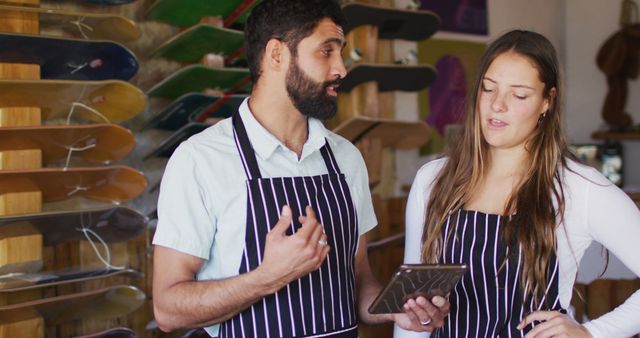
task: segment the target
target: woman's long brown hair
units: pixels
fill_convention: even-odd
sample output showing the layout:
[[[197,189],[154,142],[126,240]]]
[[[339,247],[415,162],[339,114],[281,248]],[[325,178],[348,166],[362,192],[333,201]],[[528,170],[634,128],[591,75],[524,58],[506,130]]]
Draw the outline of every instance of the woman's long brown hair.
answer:
[[[503,213],[513,216],[502,218],[503,236],[510,249],[508,253],[517,255],[521,245],[524,258],[520,283],[529,287],[522,291],[524,297],[532,296],[535,303],[539,303],[546,291],[548,278],[548,265],[556,247],[555,229],[563,221],[565,201],[561,178],[562,169],[566,167],[566,157],[574,157],[569,153],[563,130],[563,120],[560,99],[563,93],[560,84],[559,67],[555,51],[551,43],[539,33],[517,30],[504,34],[490,45],[481,59],[472,89],[469,93],[465,106],[462,131],[459,138],[447,152],[448,159],[436,179],[429,198],[423,235],[422,261],[435,263],[442,254],[443,246],[443,225],[450,213],[462,209],[471,197],[471,193],[478,187],[490,163],[489,148],[482,134],[478,109],[478,101],[482,81],[489,66],[497,56],[507,52],[512,52],[525,57],[537,68],[539,78],[544,84],[543,96],[550,101],[550,106],[527,141],[526,147],[530,161],[521,182],[512,193]]]

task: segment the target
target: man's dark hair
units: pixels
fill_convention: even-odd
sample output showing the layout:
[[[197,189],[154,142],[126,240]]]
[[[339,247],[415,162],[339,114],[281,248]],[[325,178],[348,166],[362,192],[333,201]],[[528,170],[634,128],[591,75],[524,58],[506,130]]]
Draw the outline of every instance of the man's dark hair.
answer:
[[[331,19],[336,25],[344,27],[346,21],[339,5],[334,0],[264,0],[254,8],[246,23],[244,32],[245,40],[245,46],[251,77],[255,85],[261,73],[260,64],[267,43],[272,37],[284,42],[290,50],[293,56],[297,56],[297,47],[300,41],[311,35],[321,20],[325,18]]]

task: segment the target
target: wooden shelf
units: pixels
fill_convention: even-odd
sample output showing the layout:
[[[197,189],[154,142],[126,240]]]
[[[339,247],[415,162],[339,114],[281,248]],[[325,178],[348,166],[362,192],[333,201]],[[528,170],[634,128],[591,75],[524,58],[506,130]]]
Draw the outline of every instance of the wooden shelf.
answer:
[[[600,131],[592,133],[592,138],[598,140],[612,140],[623,141],[627,140],[638,141],[640,140],[640,131],[630,132],[606,132]]]

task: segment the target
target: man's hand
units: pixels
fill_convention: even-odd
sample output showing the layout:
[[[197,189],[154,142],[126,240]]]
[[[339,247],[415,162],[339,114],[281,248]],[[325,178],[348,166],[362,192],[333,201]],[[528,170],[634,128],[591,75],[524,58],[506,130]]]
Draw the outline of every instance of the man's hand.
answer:
[[[292,215],[290,207],[285,205],[282,210],[280,219],[266,237],[265,249],[262,263],[256,270],[263,274],[265,280],[273,288],[273,292],[319,268],[325,260],[330,248],[326,242],[327,238],[322,225],[317,221],[315,213],[310,206],[306,206],[306,216],[299,216],[298,221],[303,225],[297,232],[290,236],[285,235],[291,225]]]
[[[586,328],[577,322],[570,316],[557,311],[535,311],[526,316],[517,328],[521,330],[534,321],[542,321],[542,323],[538,324],[525,335],[525,338],[566,337],[580,337],[591,338],[592,336]]]
[[[415,299],[409,299],[404,305],[405,312],[401,314],[393,314],[392,317],[396,324],[402,329],[421,332],[430,332],[444,325],[444,320],[450,310],[450,303],[448,298],[436,296],[429,301],[423,297],[418,297]]]

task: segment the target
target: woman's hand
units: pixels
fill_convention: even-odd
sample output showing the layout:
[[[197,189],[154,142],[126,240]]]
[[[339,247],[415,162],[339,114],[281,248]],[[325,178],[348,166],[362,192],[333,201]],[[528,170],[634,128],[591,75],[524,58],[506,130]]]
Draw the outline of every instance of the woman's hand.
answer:
[[[570,316],[557,311],[535,311],[526,316],[517,328],[521,330],[528,325],[535,321],[541,321],[541,323],[537,325],[525,335],[525,338],[565,337],[579,337],[592,338],[592,336],[588,330],[582,325],[577,322]]]
[[[432,298],[430,303],[426,298],[420,296],[415,299],[409,299],[404,305],[405,313],[393,314],[392,317],[393,321],[402,329],[420,332],[430,332],[444,325],[444,318],[448,315],[450,308],[450,304],[447,298],[436,296]]]

